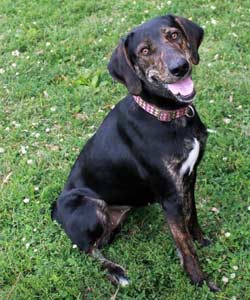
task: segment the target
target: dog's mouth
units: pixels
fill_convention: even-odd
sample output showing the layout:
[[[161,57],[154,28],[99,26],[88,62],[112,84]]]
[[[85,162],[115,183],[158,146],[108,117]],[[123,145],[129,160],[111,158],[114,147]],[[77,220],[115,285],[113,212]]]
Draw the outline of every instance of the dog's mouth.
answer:
[[[182,79],[174,83],[169,84],[165,84],[168,89],[174,96],[178,101],[188,103],[192,102],[194,98],[196,93],[194,87],[193,80],[192,82],[191,76],[189,76],[184,79]]]
[[[194,86],[194,84],[192,80],[191,75],[189,75],[173,83],[163,83],[163,87],[169,91],[178,102],[185,103],[190,103],[194,100],[196,93]],[[159,79],[155,76],[150,77],[155,83],[159,83]]]

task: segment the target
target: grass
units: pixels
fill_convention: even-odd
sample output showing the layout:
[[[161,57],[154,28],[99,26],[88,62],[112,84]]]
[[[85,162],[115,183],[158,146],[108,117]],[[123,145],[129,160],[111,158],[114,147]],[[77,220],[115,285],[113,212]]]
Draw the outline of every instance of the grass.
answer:
[[[250,299],[250,213],[249,209],[250,163],[249,71],[250,51],[249,19],[250,15],[249,1],[187,1],[151,1],[147,0],[129,1],[79,1],[56,1],[0,0],[0,11],[0,196],[0,298],[6,300],[60,299],[99,300],[114,300],[145,299],[149,300],[218,299],[226,300],[241,299]],[[113,83],[106,69],[107,62],[119,39],[134,26],[157,15],[161,15],[170,12],[191,18],[205,27],[205,39],[200,50],[201,62],[193,74],[198,93],[196,105],[204,122],[217,133],[210,134],[205,157],[200,167],[197,188],[197,201],[200,221],[206,233],[214,242],[210,247],[197,250],[204,269],[222,288],[222,292],[213,295],[206,286],[199,288],[191,286],[178,261],[171,238],[166,228],[162,212],[157,205],[146,208],[130,216],[119,239],[103,252],[127,268],[132,283],[130,287],[118,290],[107,281],[98,264],[75,249],[59,226],[50,220],[50,206],[61,190],[71,167],[81,147],[97,128],[112,106],[126,94],[125,87]],[[226,285],[222,280],[223,276],[229,279]]]

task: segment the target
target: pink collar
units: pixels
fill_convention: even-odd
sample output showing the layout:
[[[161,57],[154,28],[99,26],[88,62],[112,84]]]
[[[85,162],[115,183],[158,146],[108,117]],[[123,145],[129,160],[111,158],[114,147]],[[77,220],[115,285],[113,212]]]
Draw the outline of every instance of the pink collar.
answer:
[[[191,118],[195,116],[195,111],[191,104],[186,107],[175,110],[163,110],[158,108],[154,105],[150,104],[142,99],[140,96],[137,96],[133,95],[133,97],[136,103],[143,109],[150,114],[154,116],[159,120],[164,122],[168,122],[175,119],[180,118],[184,116]]]

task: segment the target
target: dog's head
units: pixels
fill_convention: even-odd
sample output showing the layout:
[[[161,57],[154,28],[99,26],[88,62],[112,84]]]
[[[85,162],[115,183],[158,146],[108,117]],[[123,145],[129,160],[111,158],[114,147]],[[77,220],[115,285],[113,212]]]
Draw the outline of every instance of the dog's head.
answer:
[[[109,71],[113,78],[124,84],[132,95],[140,95],[144,89],[149,90],[158,96],[170,99],[182,103],[188,103],[192,101],[195,95],[195,91],[191,77],[192,64],[198,64],[199,60],[198,49],[201,43],[203,36],[203,29],[191,21],[181,17],[170,15],[158,17],[137,27],[131,31],[125,39],[122,39],[112,55],[111,59],[108,66]]]

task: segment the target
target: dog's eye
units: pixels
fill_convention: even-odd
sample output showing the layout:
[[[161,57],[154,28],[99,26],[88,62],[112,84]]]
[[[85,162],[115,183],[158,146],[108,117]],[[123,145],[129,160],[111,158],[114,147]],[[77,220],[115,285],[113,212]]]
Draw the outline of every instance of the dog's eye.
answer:
[[[171,38],[172,40],[176,40],[179,36],[178,32],[172,32],[171,34]]]
[[[144,48],[141,50],[141,54],[146,56],[150,54],[150,50],[149,49],[145,47],[146,48]]]

